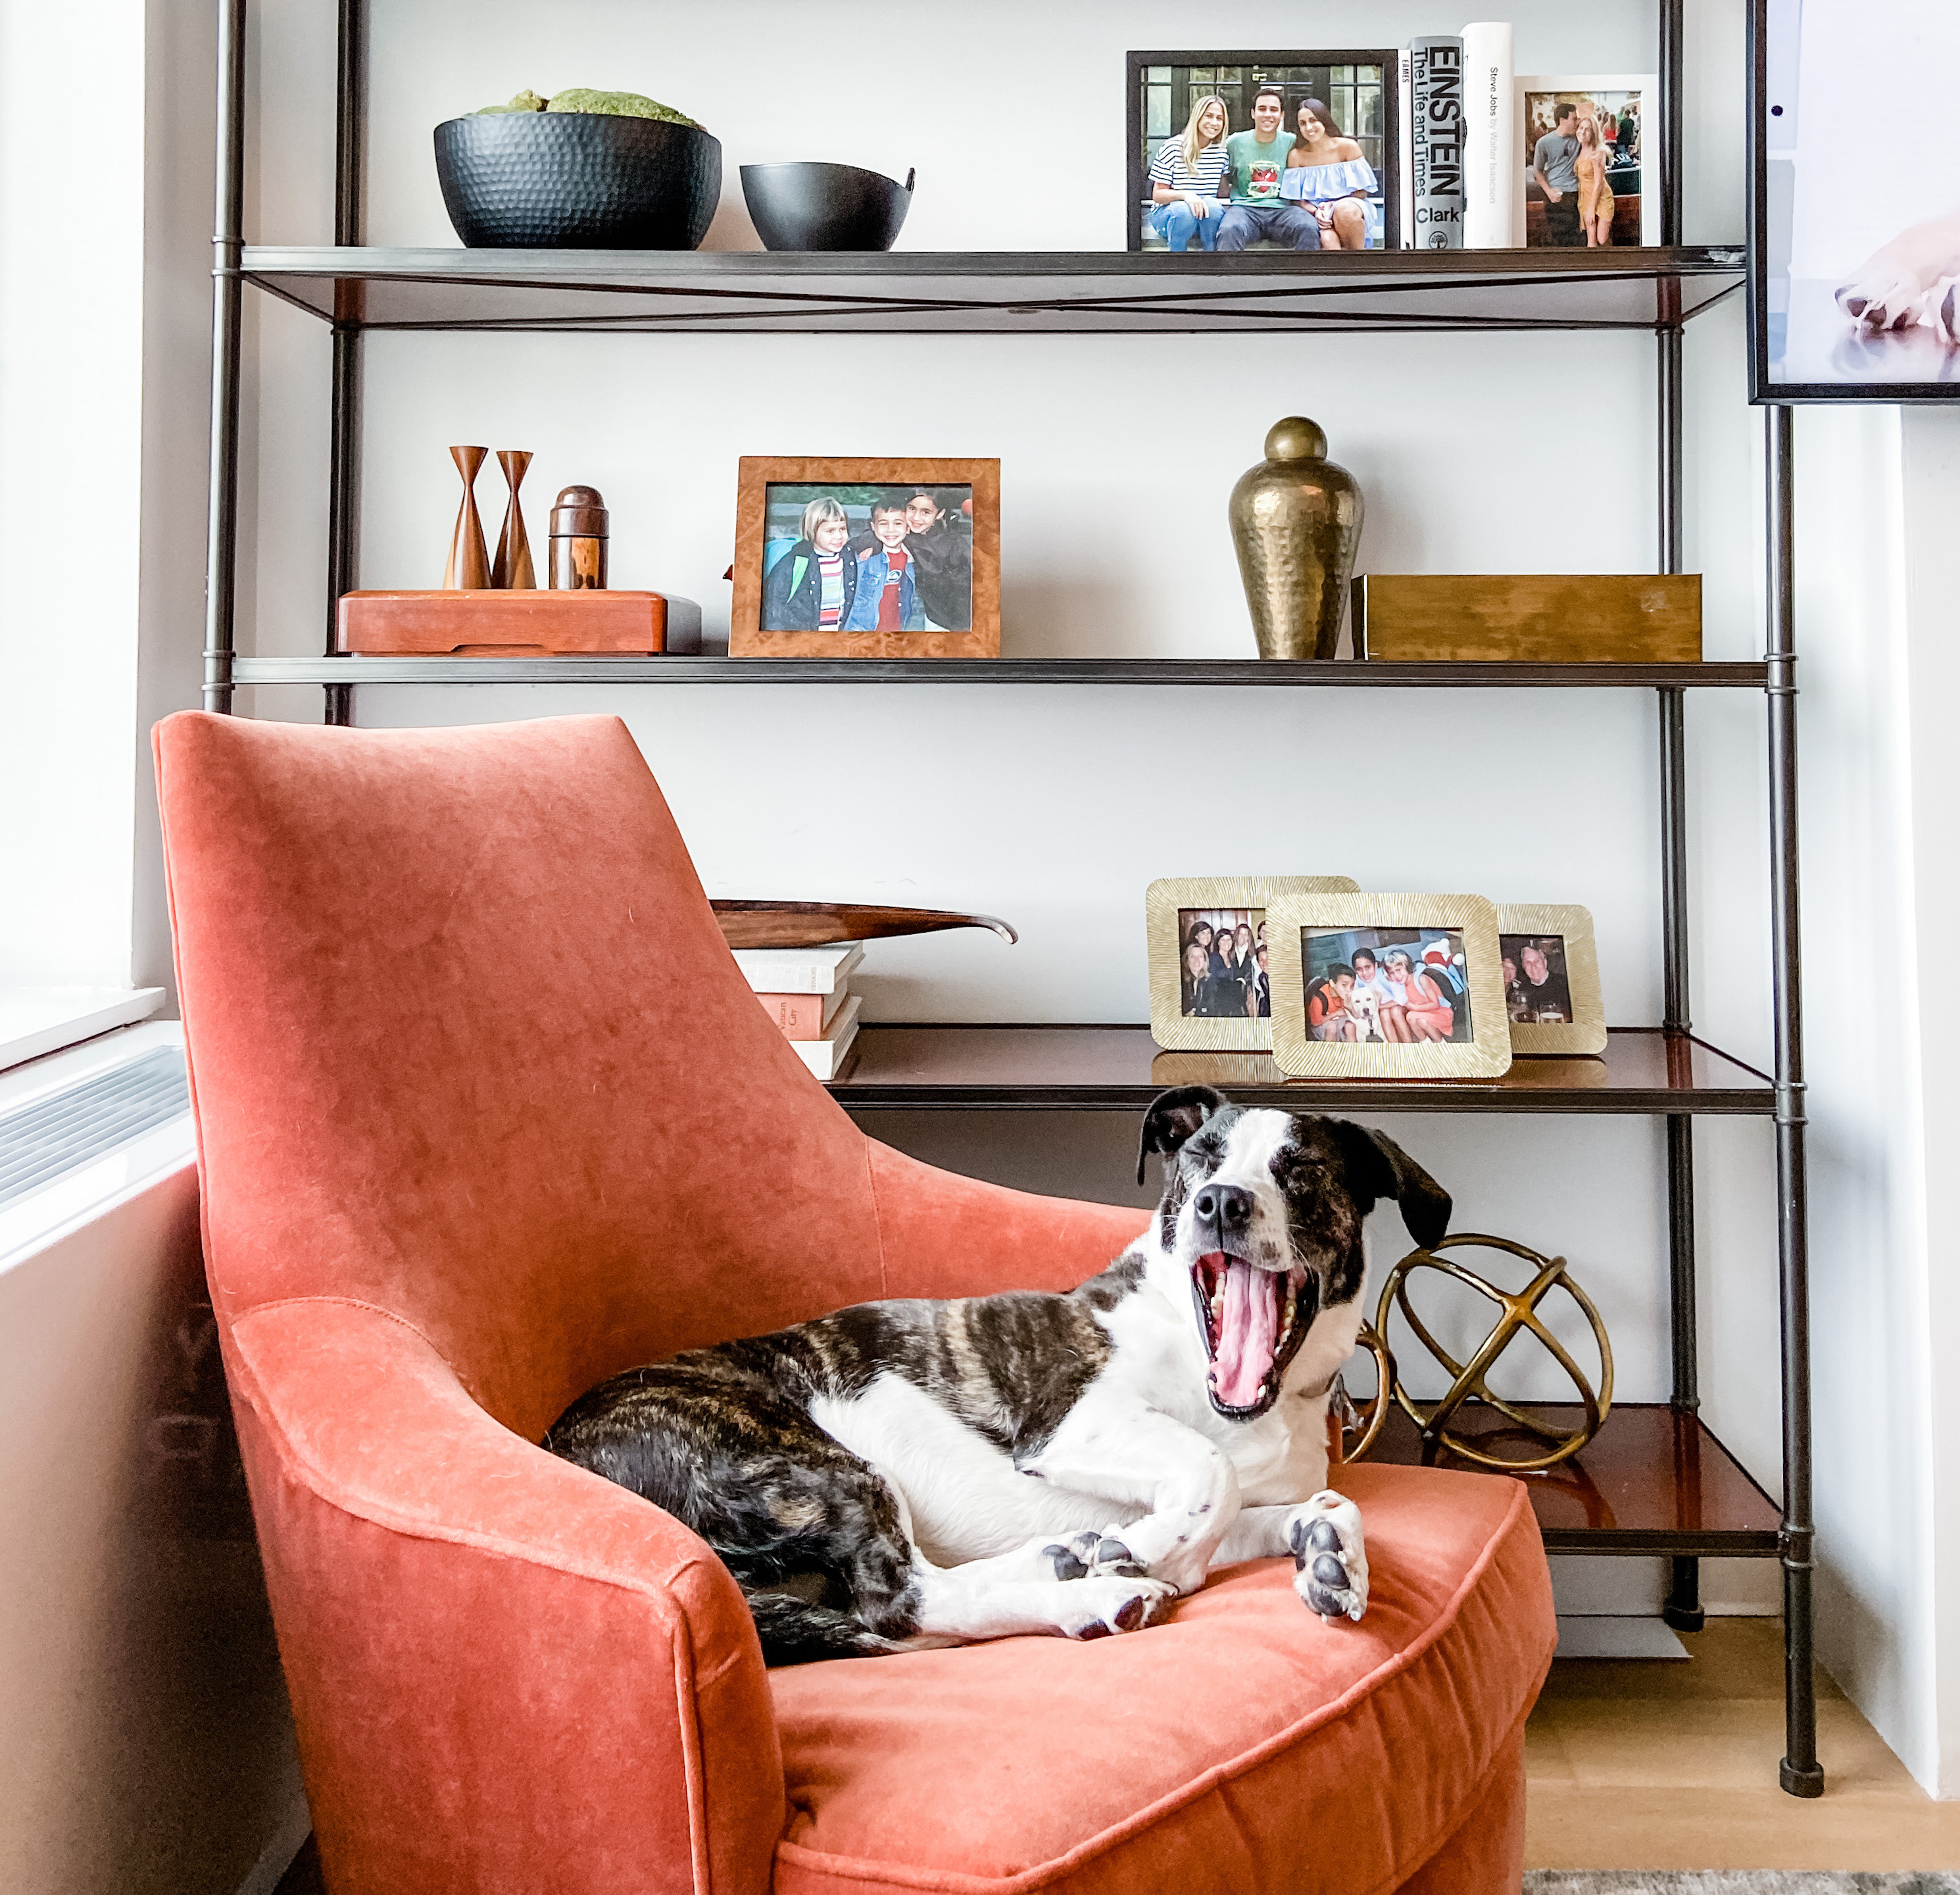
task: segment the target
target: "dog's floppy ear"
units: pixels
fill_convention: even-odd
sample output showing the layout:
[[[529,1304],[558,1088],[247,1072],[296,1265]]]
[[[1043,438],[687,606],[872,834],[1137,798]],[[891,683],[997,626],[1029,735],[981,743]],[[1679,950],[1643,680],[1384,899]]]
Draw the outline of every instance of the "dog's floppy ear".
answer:
[[[1144,1183],[1147,1157],[1153,1152],[1172,1155],[1212,1116],[1228,1107],[1230,1100],[1209,1087],[1195,1085],[1172,1089],[1160,1094],[1148,1108],[1141,1130],[1137,1183]]]
[[[1384,1133],[1370,1131],[1347,1121],[1332,1121],[1341,1143],[1349,1175],[1350,1188],[1365,1213],[1381,1197],[1396,1198],[1405,1225],[1419,1246],[1429,1249],[1447,1234],[1452,1209],[1452,1197]]]

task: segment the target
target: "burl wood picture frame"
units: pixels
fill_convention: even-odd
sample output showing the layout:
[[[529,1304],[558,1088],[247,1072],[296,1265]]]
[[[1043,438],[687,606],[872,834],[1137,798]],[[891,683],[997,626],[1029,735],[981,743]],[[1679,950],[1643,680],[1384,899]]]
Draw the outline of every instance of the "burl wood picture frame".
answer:
[[[1000,463],[998,459],[903,459],[743,457],[739,463],[737,528],[730,646],[730,656],[859,658],[988,658],[999,656],[999,535]],[[966,630],[765,629],[764,625],[768,489],[778,486],[822,486],[830,483],[843,489],[967,488],[971,492],[970,626]],[[863,537],[854,521],[853,539]]]

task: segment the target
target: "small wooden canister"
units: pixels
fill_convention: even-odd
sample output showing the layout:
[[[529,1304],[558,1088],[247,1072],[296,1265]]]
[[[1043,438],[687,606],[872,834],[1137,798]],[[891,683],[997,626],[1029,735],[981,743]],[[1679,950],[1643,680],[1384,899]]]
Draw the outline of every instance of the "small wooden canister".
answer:
[[[563,489],[551,514],[549,542],[550,588],[566,591],[607,588],[608,581],[609,514],[599,491],[589,486],[575,486]]]

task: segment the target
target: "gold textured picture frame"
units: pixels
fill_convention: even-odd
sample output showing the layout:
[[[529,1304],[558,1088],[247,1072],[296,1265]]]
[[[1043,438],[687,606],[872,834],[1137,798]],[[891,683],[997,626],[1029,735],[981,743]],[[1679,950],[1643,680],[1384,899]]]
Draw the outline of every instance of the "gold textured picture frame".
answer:
[[[1264,916],[1274,901],[1289,895],[1357,891],[1359,884],[1348,877],[1230,876],[1158,879],[1146,891],[1146,921],[1153,1038],[1161,1048],[1181,1051],[1265,1051],[1272,1044],[1270,1015],[1223,1011],[1223,999],[1230,993],[1223,980],[1214,979],[1208,993],[1193,995],[1185,967],[1186,915]],[[1194,1001],[1206,1010],[1197,1014],[1186,1009]]]
[[[1513,1059],[1498,948],[1497,909],[1484,897],[1462,893],[1315,893],[1282,897],[1268,908],[1274,1058],[1293,1077],[1325,1078],[1490,1079],[1502,1076]],[[1316,967],[1344,967],[1351,983],[1344,995],[1328,980],[1332,1011],[1313,1020],[1309,987],[1328,978]],[[1406,954],[1411,980],[1390,983],[1389,967]],[[1356,994],[1355,976],[1365,967],[1366,992]]]
[[[1503,904],[1497,910],[1509,1035],[1514,1053],[1599,1056],[1606,1049],[1607,1034],[1592,916],[1583,905]],[[1542,978],[1535,981],[1527,944],[1536,944],[1545,967]],[[1538,1018],[1538,1014],[1564,1004],[1569,1017],[1563,1022]],[[1536,990],[1541,987],[1551,990],[1541,998]]]

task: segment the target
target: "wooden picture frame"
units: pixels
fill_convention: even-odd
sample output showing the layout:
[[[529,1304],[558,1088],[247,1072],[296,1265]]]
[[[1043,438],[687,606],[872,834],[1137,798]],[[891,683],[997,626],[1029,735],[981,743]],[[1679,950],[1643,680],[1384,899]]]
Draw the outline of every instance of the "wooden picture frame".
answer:
[[[739,463],[733,598],[730,643],[730,656],[824,657],[845,658],[993,658],[999,655],[999,460],[994,459],[897,459],[743,457]],[[771,629],[764,626],[769,490],[776,486],[821,486],[832,484],[842,489],[964,488],[971,489],[971,572],[969,624],[965,629]],[[847,500],[846,510],[861,505],[869,517],[868,502]],[[854,530],[848,550],[867,535]]]
[[[1369,249],[1376,252],[1402,247],[1400,199],[1402,104],[1398,81],[1398,54],[1394,48],[1313,49],[1272,51],[1160,50],[1127,53],[1126,57],[1127,249],[1134,253],[1144,249],[1144,199],[1149,195],[1147,140],[1146,94],[1150,70],[1236,70],[1242,76],[1233,84],[1248,88],[1277,72],[1291,74],[1305,68],[1380,68],[1382,96],[1381,164],[1375,167],[1382,196],[1382,241]],[[1289,102],[1287,131],[1291,131],[1303,82],[1286,77],[1276,81]],[[1230,133],[1253,129],[1249,116],[1229,126]],[[1185,127],[1181,119],[1170,126],[1170,135],[1181,136]],[[1348,125],[1343,135],[1357,136],[1354,126]],[[1189,254],[1203,255],[1195,244]]]
[[[1274,901],[1287,895],[1355,891],[1359,885],[1348,877],[1239,876],[1158,879],[1146,891],[1146,924],[1153,1038],[1163,1049],[1186,1051],[1265,1050],[1272,1045],[1270,1017],[1229,1011],[1200,1013],[1186,1011],[1189,994],[1182,966],[1190,914],[1214,916],[1244,915],[1255,928]],[[1201,994],[1197,1003],[1209,1008],[1222,991],[1219,980],[1208,976],[1209,990]]]
[[[1281,897],[1268,910],[1274,1058],[1287,1074],[1316,1078],[1491,1079],[1502,1076],[1511,1064],[1512,1053],[1500,969],[1496,909],[1487,899],[1468,893],[1304,894]],[[1389,1002],[1387,986],[1374,986],[1367,1006],[1354,1005],[1350,1019],[1310,1020],[1309,979],[1325,954],[1353,973],[1360,956],[1372,955],[1383,979],[1392,971],[1386,957],[1405,952],[1417,966],[1427,951],[1446,954],[1449,959],[1421,986],[1446,1005],[1418,1009]],[[1399,1040],[1396,1032],[1433,1033],[1438,1012],[1454,1012],[1450,1040]],[[1357,1038],[1322,1037],[1329,1026],[1354,1031]]]
[[[1563,1023],[1517,1017],[1520,1005],[1529,1006],[1529,995],[1520,995],[1507,980],[1505,995],[1509,1035],[1514,1053],[1595,1056],[1603,1053],[1607,1044],[1605,1018],[1599,975],[1593,923],[1589,911],[1583,906],[1504,904],[1497,908],[1500,957],[1509,957],[1526,942],[1557,938],[1562,952],[1548,957],[1548,983],[1563,990],[1554,997],[1568,1003],[1570,1017]],[[1520,964],[1519,983],[1527,978]]]

